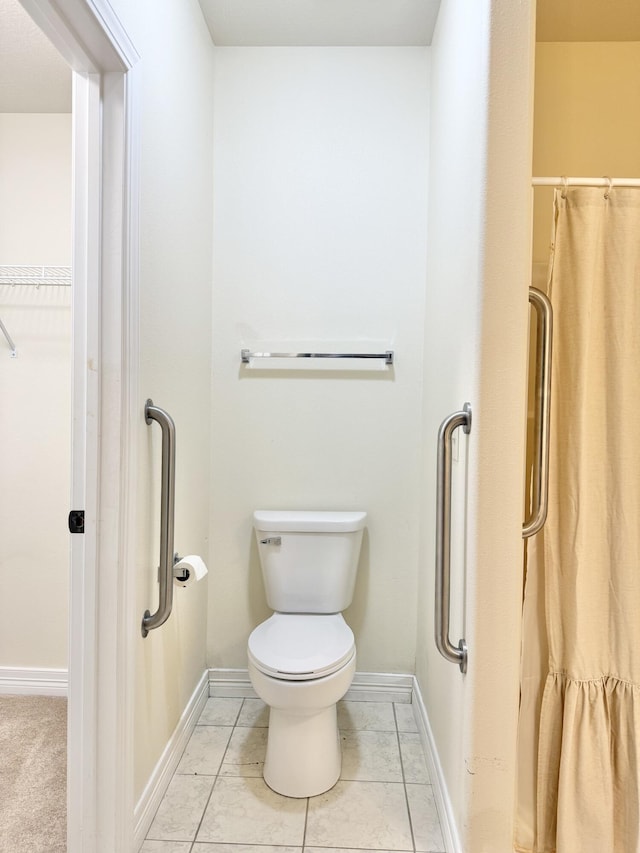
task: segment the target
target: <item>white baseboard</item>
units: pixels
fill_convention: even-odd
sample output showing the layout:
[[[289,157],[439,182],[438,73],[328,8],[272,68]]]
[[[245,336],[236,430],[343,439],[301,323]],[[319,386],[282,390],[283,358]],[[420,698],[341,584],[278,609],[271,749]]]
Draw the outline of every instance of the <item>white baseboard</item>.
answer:
[[[404,674],[356,672],[351,686],[344,699],[350,701],[371,701],[405,703],[411,703],[413,684],[413,676]]]
[[[417,680],[413,675],[413,709],[427,763],[445,845],[446,853],[463,853],[455,821],[455,817],[452,804],[449,796],[445,778],[427,713]]]
[[[209,696],[219,698],[257,698],[250,681],[247,669],[212,668],[208,670],[209,682]]]
[[[413,689],[413,675],[386,674],[382,673],[356,673],[351,686],[344,698],[350,701],[389,701],[401,703],[410,703]],[[234,698],[255,698],[256,694],[251,684],[247,669],[229,669],[211,668],[209,672],[209,695],[213,697]]]
[[[179,721],[158,762],[134,810],[134,849],[139,849],[147,833],[162,799],[177,767],[183,752],[209,696],[209,672],[205,670],[182,714]]]
[[[25,695],[68,696],[68,671],[64,669],[43,669],[8,667],[0,667],[0,695]]]

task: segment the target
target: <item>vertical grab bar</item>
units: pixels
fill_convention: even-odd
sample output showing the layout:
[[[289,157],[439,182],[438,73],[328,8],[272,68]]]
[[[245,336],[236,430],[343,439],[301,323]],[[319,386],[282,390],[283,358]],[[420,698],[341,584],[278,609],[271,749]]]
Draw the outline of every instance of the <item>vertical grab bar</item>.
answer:
[[[465,402],[463,409],[450,415],[442,422],[438,434],[436,532],[435,628],[435,640],[438,650],[447,661],[458,664],[462,673],[467,672],[467,648],[465,639],[460,640],[457,647],[453,646],[449,638],[450,594],[450,551],[451,529],[451,509],[452,437],[455,430],[462,425],[466,435],[471,432],[471,405]]]
[[[150,630],[160,627],[169,617],[172,609],[173,593],[175,476],[175,425],[170,415],[162,409],[153,405],[153,400],[147,399],[145,406],[145,420],[149,425],[154,421],[160,424],[162,432],[161,506],[159,587],[159,602],[157,611],[152,615],[148,609],[144,614],[141,628],[143,637],[147,636]]]
[[[538,289],[529,287],[529,300],[537,315],[536,352],[536,432],[532,484],[532,504],[530,517],[526,519],[523,525],[523,538],[528,538],[540,531],[546,521],[548,506],[549,453],[551,386],[551,370],[553,323],[553,310],[548,297]]]

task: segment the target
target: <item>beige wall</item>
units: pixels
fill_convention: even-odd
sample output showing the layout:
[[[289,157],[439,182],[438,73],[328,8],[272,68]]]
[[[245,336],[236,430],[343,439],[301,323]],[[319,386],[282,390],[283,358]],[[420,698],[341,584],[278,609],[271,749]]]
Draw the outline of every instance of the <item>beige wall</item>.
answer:
[[[536,176],[601,176],[640,177],[640,42],[618,42],[562,43],[546,42],[536,44],[535,103],[533,172]],[[552,220],[553,188],[537,188],[535,192],[534,245],[534,262],[548,262]]]
[[[533,173],[538,176],[584,176],[640,177],[640,42],[545,42],[536,44],[536,53]],[[523,714],[520,724],[521,741],[518,840],[523,847],[532,847],[535,834],[535,750],[529,747],[537,741],[536,703],[529,703],[530,713]],[[532,283],[540,289],[546,290],[553,215],[553,188],[539,187],[534,190],[534,214]],[[535,678],[535,663],[541,656],[537,650],[541,644],[538,634],[544,631],[544,598],[531,593],[525,608],[526,635],[523,640],[524,655],[528,662],[529,681]],[[535,347],[530,352],[529,427],[529,461],[533,450]],[[539,703],[547,668],[537,674],[540,688]]]
[[[212,447],[212,582],[210,586],[208,661],[214,667],[246,667],[246,641],[251,629],[268,615],[251,523],[252,511],[259,508],[365,509],[369,514],[354,602],[344,615],[356,634],[359,671],[413,672],[415,651],[415,601],[419,519],[418,505],[426,239],[429,50],[425,48],[216,48],[215,89],[215,170]],[[318,373],[240,369],[240,348],[261,349],[265,342],[276,349],[364,350],[395,349],[396,367],[372,372],[344,362]]]
[[[2,202],[0,210],[0,263],[26,265],[71,265],[71,114],[0,113],[0,186]]]
[[[207,556],[209,451],[212,186],[212,49],[209,34],[196,0],[169,0],[132,3],[119,0],[113,4],[142,58],[134,73],[139,74],[142,120],[140,233],[141,237],[140,287],[141,313],[139,472],[139,561],[135,569],[138,599],[136,622],[147,608],[154,612],[158,601],[160,430],[157,424],[147,427],[142,416],[146,397],[170,412],[176,422],[176,506],[175,547],[181,554],[196,553]],[[135,742],[135,794],[138,798],[205,668],[206,580],[189,589],[175,589],[174,613],[165,625],[137,643]]]
[[[69,541],[67,526],[70,485],[71,377],[70,373],[71,335],[70,288],[0,287],[0,316],[16,345],[18,356],[12,360],[5,338],[0,335],[0,386],[2,393],[0,436],[3,487],[0,491],[0,581],[4,592],[0,598],[0,666],[27,668],[67,668]],[[67,114],[0,114],[0,265],[71,265],[71,116]]]
[[[463,5],[443,0],[433,44],[428,279],[425,341],[424,490],[424,532],[420,572],[417,677],[428,711],[459,834],[459,849],[469,853],[512,853],[512,843],[522,569],[522,486],[524,443],[526,334],[530,228],[529,211],[530,116],[532,11],[530,4],[499,0]],[[434,647],[433,622],[436,436],[440,421],[468,400],[473,406],[473,428],[469,438],[460,437],[459,461],[453,465],[452,573],[451,639],[467,638],[470,668],[464,678],[457,667],[443,660]]]

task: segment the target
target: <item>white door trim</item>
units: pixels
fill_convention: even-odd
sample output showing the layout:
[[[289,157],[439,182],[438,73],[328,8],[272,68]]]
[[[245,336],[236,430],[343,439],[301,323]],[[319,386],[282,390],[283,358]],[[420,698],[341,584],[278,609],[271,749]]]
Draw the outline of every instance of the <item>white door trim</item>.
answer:
[[[132,70],[139,57],[107,0],[21,0],[22,4],[74,70],[73,143],[74,202],[73,225],[73,385],[72,509],[85,509],[85,534],[72,536],[70,612],[68,751],[68,853],[128,853],[133,845],[133,709],[134,587],[128,575],[135,562],[134,528],[137,412],[138,341],[138,149],[136,75]]]

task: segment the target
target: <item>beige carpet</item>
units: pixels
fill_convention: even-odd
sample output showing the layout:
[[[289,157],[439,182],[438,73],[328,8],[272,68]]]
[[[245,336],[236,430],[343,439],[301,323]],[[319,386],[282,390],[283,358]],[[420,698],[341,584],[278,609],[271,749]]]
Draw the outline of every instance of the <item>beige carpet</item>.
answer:
[[[66,853],[66,727],[67,699],[35,696],[0,696],[0,853]]]

